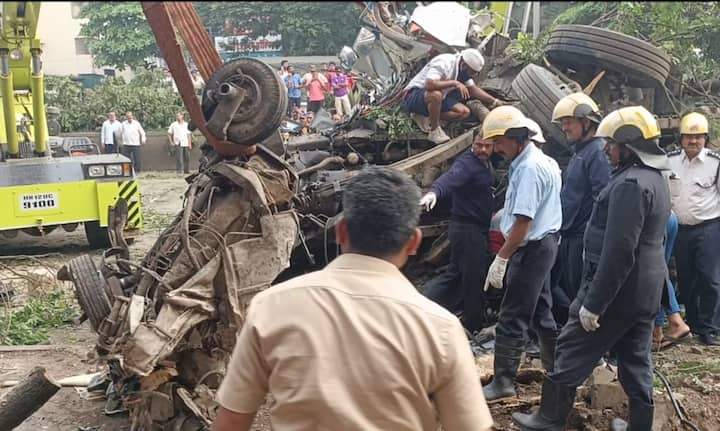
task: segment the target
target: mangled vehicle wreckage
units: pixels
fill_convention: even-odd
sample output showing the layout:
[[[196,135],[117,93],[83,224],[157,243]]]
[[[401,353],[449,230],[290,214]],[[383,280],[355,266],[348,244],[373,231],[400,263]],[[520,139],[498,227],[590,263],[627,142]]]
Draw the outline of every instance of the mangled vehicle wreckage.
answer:
[[[215,417],[214,392],[219,386],[246,309],[253,295],[280,280],[324,265],[338,254],[331,228],[340,208],[343,183],[355,172],[370,164],[390,165],[411,175],[424,190],[449,166],[456,155],[468,148],[487,108],[475,104],[467,121],[449,126],[450,142],[432,145],[419,130],[396,140],[389,135],[387,123],[367,115],[375,108],[396,106],[403,88],[432,56],[474,45],[483,50],[487,62],[477,81],[494,96],[514,102],[541,125],[548,140],[544,150],[562,162],[570,154],[563,133],[549,120],[554,105],[562,96],[578,90],[594,95],[606,112],[625,103],[642,103],[667,117],[662,130],[671,135],[674,124],[664,85],[671,64],[667,55],[651,45],[618,33],[587,26],[560,26],[552,33],[546,52],[546,66],[524,65],[512,55],[511,39],[491,29],[492,18],[487,15],[471,16],[468,10],[456,3],[437,3],[419,7],[409,21],[398,15],[390,2],[370,3],[364,13],[365,24],[352,47],[344,48],[339,57],[371,99],[369,106],[357,106],[342,125],[326,121],[330,116],[317,115],[314,125],[319,133],[283,141],[277,131],[287,106],[287,93],[273,69],[256,59],[241,59],[220,66],[218,58],[204,63],[195,57],[202,47],[188,44],[208,83],[200,106],[173,62],[167,61],[182,93],[187,85],[191,97],[183,97],[194,124],[208,138],[199,172],[189,177],[184,206],[140,263],[132,263],[122,231],[127,213],[123,200],[110,210],[111,246],[98,264],[86,255],[70,260],[57,277],[73,282],[85,316],[99,336],[96,348],[99,360],[109,365],[107,375],[92,384],[90,390],[104,390],[108,398],[106,413],[129,411],[134,430],[205,430]],[[442,268],[447,259],[446,213],[441,208],[421,219],[426,240],[420,254],[405,268],[409,276],[418,281]],[[163,3],[147,3],[143,6],[166,59],[177,58],[168,24],[156,16]],[[187,43],[196,16],[192,7],[174,3],[173,22]],[[499,174],[497,203],[503,202],[503,161],[492,159]],[[488,302],[496,310],[502,292]],[[432,23],[453,22],[452,27],[439,26]],[[492,323],[493,311],[488,310],[488,324]]]

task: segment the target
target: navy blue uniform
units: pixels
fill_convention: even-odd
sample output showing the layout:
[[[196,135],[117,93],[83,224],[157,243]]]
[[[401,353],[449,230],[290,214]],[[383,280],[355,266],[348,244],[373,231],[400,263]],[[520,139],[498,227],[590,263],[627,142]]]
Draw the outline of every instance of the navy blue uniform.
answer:
[[[494,182],[494,175],[488,162],[481,161],[469,149],[456,158],[449,170],[434,182],[430,190],[437,195],[438,199],[452,198],[451,216],[448,234],[450,245],[450,264],[446,272],[428,282],[425,292],[426,296],[451,311],[462,309],[462,322],[467,329],[474,331],[482,328],[483,321],[484,299],[483,285],[488,265],[488,235],[493,203],[492,187]]]
[[[581,287],[570,308],[569,319],[559,336],[554,372],[548,374],[548,379],[558,384],[573,387],[580,385],[589,375],[602,355],[613,347],[617,354],[620,381],[629,399],[631,409],[652,409],[653,377],[651,359],[651,344],[654,319],[659,307],[667,271],[663,246],[667,223],[670,213],[670,195],[667,182],[659,171],[637,163],[615,171],[607,186],[598,197],[584,236],[585,263]],[[588,333],[582,328],[578,315],[581,306],[600,316],[598,329]]]
[[[556,322],[561,325],[567,321],[568,308],[576,296],[580,285],[583,266],[582,254],[583,250],[582,239],[596,198],[610,180],[611,167],[604,152],[605,138],[593,138],[574,145],[574,154],[570,160],[566,170],[561,193],[562,216],[561,241],[559,246],[557,259],[552,273],[553,309]]]

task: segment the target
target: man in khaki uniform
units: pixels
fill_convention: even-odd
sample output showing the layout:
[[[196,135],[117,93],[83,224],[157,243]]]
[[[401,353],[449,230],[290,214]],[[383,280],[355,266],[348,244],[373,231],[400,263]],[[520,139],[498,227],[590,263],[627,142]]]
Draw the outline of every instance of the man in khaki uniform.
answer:
[[[274,401],[269,407],[274,430],[388,430],[399,431],[436,430],[440,424],[447,431],[482,431],[491,429],[492,420],[479,383],[471,351],[460,322],[455,316],[421,295],[399,270],[420,245],[422,235],[418,227],[420,190],[408,176],[393,169],[373,167],[362,171],[350,180],[343,194],[343,214],[336,223],[335,234],[343,253],[324,269],[289,280],[260,293],[253,299],[218,395],[219,411],[214,425],[216,431],[234,431],[249,430],[256,412],[270,393]]]

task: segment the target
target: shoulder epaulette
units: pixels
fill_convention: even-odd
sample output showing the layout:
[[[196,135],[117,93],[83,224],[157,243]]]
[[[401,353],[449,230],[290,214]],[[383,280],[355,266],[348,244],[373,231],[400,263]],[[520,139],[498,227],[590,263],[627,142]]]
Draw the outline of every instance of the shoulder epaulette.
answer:
[[[707,153],[709,156],[720,160],[720,153],[719,153],[715,151],[709,150]]]
[[[678,149],[678,150],[671,151],[667,153],[667,156],[670,157],[679,155],[683,152],[682,151]]]

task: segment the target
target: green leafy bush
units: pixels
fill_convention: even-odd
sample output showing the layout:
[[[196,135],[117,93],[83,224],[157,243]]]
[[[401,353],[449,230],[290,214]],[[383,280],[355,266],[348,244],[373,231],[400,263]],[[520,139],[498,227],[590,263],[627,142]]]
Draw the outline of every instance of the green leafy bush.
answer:
[[[177,112],[184,109],[179,97],[165,81],[162,73],[158,71],[140,71],[129,83],[122,78],[105,78],[96,88],[83,90],[78,81],[68,77],[47,77],[46,82],[46,103],[61,109],[60,122],[63,132],[94,131],[99,130],[108,112],[115,111],[120,117],[130,110],[146,130],[165,129],[173,121]]]
[[[28,345],[48,342],[48,330],[64,326],[66,322],[80,314],[76,303],[69,293],[61,289],[54,289],[32,298],[20,309],[13,309],[8,306],[0,306],[0,345]]]

